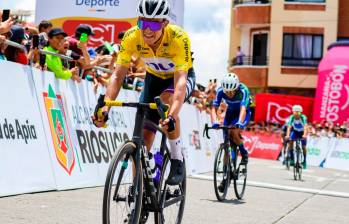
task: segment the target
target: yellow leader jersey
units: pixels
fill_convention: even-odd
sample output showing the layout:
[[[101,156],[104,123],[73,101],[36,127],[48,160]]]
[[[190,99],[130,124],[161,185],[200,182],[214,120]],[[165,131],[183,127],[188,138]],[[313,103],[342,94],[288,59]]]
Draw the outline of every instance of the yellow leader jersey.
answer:
[[[158,48],[155,52],[144,42],[141,31],[137,26],[131,28],[126,32],[122,41],[120,51],[116,63],[123,66],[129,67],[132,55],[135,54],[143,59],[146,65],[146,71],[160,78],[165,79],[173,78],[175,72],[179,71],[183,71],[187,72],[192,66],[192,62],[190,46],[190,39],[183,29],[175,25],[169,24],[164,29],[164,33],[160,44]]]

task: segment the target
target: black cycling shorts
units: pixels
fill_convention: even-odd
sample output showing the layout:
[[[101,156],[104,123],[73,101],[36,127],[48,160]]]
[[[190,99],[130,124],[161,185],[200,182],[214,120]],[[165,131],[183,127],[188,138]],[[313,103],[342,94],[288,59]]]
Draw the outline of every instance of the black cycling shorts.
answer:
[[[166,92],[174,92],[174,88],[173,87],[174,83],[174,79],[173,78],[167,79],[162,79],[152,74],[147,72],[145,77],[143,90],[142,90],[139,102],[146,103],[150,103],[154,102],[154,98],[161,95],[161,93]],[[186,86],[186,92],[185,101],[187,101],[195,87],[195,76],[194,69],[190,68],[188,71],[187,81]],[[157,112],[156,110],[148,110],[145,115],[145,118],[157,124],[159,123],[160,117]]]

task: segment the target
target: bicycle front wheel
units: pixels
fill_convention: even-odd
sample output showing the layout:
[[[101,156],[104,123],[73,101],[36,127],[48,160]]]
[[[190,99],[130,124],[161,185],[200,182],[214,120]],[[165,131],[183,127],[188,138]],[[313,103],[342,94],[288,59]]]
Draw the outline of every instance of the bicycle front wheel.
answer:
[[[220,201],[221,201],[225,200],[227,193],[230,181],[230,170],[229,159],[230,161],[229,154],[223,144],[222,144],[217,151],[215,156],[214,167],[214,187],[216,198]],[[225,181],[225,184],[222,184],[222,181]]]
[[[161,178],[158,187],[158,191],[157,196],[160,207],[161,207],[160,212],[156,212],[154,216],[155,216],[155,224],[162,224],[166,223],[180,224],[182,220],[183,216],[185,203],[186,193],[186,173],[184,180],[178,185],[174,186],[170,186],[166,184],[167,177],[170,171],[170,159],[168,153],[164,157],[161,173]],[[184,172],[185,170],[185,160],[184,162]]]
[[[137,165],[135,160],[136,148],[135,144],[131,142],[127,142],[121,146],[113,157],[109,167],[104,188],[103,203],[103,224],[113,224],[120,223],[138,224],[140,219],[140,213],[142,204],[143,186],[143,179],[140,170],[142,168],[139,160],[138,170],[136,170]],[[138,181],[136,177],[136,176],[138,176]]]

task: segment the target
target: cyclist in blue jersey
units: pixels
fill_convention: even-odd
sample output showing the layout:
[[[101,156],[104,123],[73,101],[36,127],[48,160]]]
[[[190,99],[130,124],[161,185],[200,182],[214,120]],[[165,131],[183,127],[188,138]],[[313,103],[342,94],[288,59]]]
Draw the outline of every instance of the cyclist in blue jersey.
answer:
[[[293,143],[296,139],[301,139],[303,154],[304,159],[302,164],[304,169],[308,168],[307,167],[306,156],[307,153],[306,148],[307,126],[307,119],[306,115],[302,114],[303,108],[302,110],[302,106],[298,105],[294,105],[292,108],[293,113],[288,119],[286,139],[289,139],[290,164],[290,165],[294,165]]]
[[[240,153],[242,157],[241,164],[245,166],[248,162],[248,152],[245,148],[241,136],[241,130],[245,128],[250,120],[251,114],[250,108],[251,100],[250,92],[246,85],[240,83],[237,75],[233,73],[229,73],[223,77],[220,88],[218,88],[216,97],[213,103],[213,109],[211,110],[212,126],[213,128],[217,128],[220,125],[217,119],[217,110],[223,100],[228,105],[227,108],[226,113],[223,124],[225,126],[235,126],[237,129],[230,129],[229,133],[223,133],[224,135],[229,134],[231,140],[235,145],[239,146]],[[220,191],[223,190],[226,182],[223,178],[223,180],[218,188]]]

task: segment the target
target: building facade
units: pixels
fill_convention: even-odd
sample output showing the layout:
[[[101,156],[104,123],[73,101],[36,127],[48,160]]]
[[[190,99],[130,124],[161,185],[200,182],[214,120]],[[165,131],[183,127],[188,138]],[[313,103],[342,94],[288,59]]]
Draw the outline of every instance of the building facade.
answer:
[[[229,57],[231,61],[228,69],[239,74],[241,81],[245,83],[255,92],[269,92],[310,96],[314,96],[317,80],[317,67],[328,46],[335,41],[349,38],[349,1],[345,0],[243,0],[234,0],[232,4],[231,19],[231,29]]]

